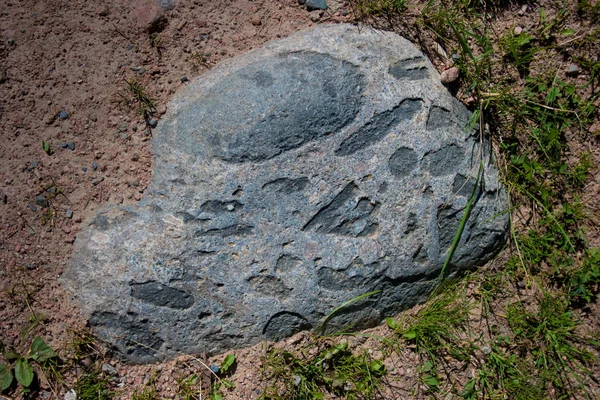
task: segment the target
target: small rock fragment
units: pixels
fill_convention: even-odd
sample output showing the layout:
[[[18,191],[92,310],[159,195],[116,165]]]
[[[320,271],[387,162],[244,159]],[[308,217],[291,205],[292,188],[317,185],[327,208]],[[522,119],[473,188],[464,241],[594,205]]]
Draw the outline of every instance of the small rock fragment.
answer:
[[[262,23],[261,18],[258,16],[253,16],[251,20],[252,25],[256,26],[260,26]]]
[[[568,71],[566,73],[567,76],[571,77],[575,77],[579,75],[581,71],[581,70],[578,65],[574,64],[571,64],[569,67]]]
[[[36,205],[37,205],[43,208],[47,208],[48,207],[48,203],[46,199],[43,195],[37,195],[35,201]]]
[[[118,372],[116,368],[107,363],[104,363],[102,366],[102,371],[107,374],[113,376],[117,376],[118,374]]]
[[[440,79],[443,84],[446,84],[451,83],[457,80],[459,76],[459,71],[458,67],[452,67],[442,72]]]
[[[151,119],[153,120],[149,121],[149,126],[154,129],[155,128],[156,128],[158,124],[158,120],[156,119]]]
[[[182,76],[180,79],[181,83],[189,82],[188,81],[188,80],[187,76]]]
[[[95,161],[92,162],[92,167],[95,172],[98,168],[98,163]]]
[[[85,172],[87,172],[88,168],[86,167],[82,167],[82,171]]]
[[[521,9],[518,11],[518,15],[520,16],[524,15],[528,8],[528,6],[527,5],[523,5]]]
[[[319,11],[313,11],[309,13],[309,18],[310,18],[312,22],[316,22],[320,20],[321,16],[321,12]]]
[[[518,26],[517,25],[514,29],[514,34],[516,35],[520,35],[522,33],[523,29],[522,27]]]
[[[67,119],[69,115],[65,110],[61,110],[58,116],[59,116],[59,119],[63,120]]]
[[[3,204],[7,204],[7,194],[3,193],[1,199],[2,197],[2,202]]]
[[[307,0],[297,0],[298,4],[301,5],[305,5],[306,1]]]
[[[306,0],[305,4],[307,8],[308,11],[319,10],[327,10],[328,8],[327,4],[325,0]]]
[[[184,28],[187,23],[187,21],[183,20],[185,21],[180,22],[178,26],[177,25],[177,30],[180,31]]]
[[[36,212],[37,211],[37,207],[34,205],[29,205],[28,207],[32,212]]]
[[[212,372],[215,374],[218,374],[220,371],[220,367],[214,364],[213,364],[209,367],[211,371]]]
[[[73,151],[75,150],[75,142],[69,142],[68,144],[68,148]]]
[[[95,180],[92,182],[93,186],[96,186],[104,180],[104,177],[99,177],[99,178]]]
[[[445,50],[439,43],[435,42],[434,41],[433,47],[436,52],[443,60],[447,60],[448,58],[447,52]]]
[[[68,148],[68,144],[66,143],[61,143],[60,147],[64,149]]]
[[[110,12],[110,10],[108,6],[106,4],[98,9],[98,15],[101,16],[107,16]]]
[[[71,219],[73,215],[73,211],[69,209],[67,209],[65,213],[65,217],[69,219]]]
[[[64,396],[64,400],[77,400],[78,397],[77,394],[74,389],[70,389],[70,390],[66,392]]]

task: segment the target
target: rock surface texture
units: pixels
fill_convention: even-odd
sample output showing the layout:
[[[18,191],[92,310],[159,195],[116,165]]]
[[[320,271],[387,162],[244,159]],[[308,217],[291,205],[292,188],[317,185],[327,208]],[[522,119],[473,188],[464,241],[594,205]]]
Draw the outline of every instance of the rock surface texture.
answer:
[[[368,327],[405,308],[425,300],[436,282],[471,194],[476,198],[448,271],[450,275],[488,261],[504,243],[507,228],[506,195],[499,183],[485,143],[481,146],[477,131],[466,129],[470,113],[446,91],[429,61],[412,44],[396,35],[347,25],[329,25],[298,33],[231,60],[190,82],[174,96],[154,138],[154,179],[138,206],[106,208],[90,221],[77,238],[72,259],[62,280],[87,316],[93,329],[132,362],[149,362],[184,352],[213,354],[317,327],[338,305],[368,292],[380,291],[336,312],[324,327],[327,331]],[[479,186],[474,189],[481,159],[485,167]]]

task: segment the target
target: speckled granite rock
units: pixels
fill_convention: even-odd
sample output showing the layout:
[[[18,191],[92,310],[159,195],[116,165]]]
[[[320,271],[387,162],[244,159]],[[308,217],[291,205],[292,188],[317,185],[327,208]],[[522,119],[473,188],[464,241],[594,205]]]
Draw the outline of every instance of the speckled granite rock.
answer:
[[[97,214],[78,235],[73,256],[62,280],[88,318],[93,329],[132,362],[148,362],[181,352],[213,354],[312,328],[344,301],[374,290],[382,291],[336,313],[326,326],[327,330],[364,328],[426,299],[437,279],[473,187],[478,168],[479,140],[476,132],[465,129],[470,113],[439,83],[439,76],[425,57],[412,44],[393,34],[341,25],[328,25],[301,32],[230,60],[183,87],[168,104],[168,112],[152,140],[155,158],[153,180],[138,207],[111,207]],[[497,180],[497,172],[486,155],[483,189],[476,190],[477,199],[449,269],[450,274],[487,262],[504,243],[508,221],[506,215],[497,215],[506,208],[506,195]]]

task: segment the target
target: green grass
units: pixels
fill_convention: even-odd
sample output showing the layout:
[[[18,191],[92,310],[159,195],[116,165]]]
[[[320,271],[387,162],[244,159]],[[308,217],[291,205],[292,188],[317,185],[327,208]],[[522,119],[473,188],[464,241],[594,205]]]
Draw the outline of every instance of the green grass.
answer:
[[[329,398],[332,394],[345,399],[370,399],[376,394],[386,370],[382,360],[372,358],[367,352],[359,352],[355,355],[351,350],[347,342],[334,343],[315,341],[306,348],[301,349],[298,353],[273,348],[268,352],[268,356],[264,363],[263,371],[264,379],[268,382],[268,386],[262,394],[260,398],[264,400],[276,400],[290,399],[301,400]]]
[[[114,392],[110,389],[111,385],[109,378],[103,375],[102,370],[97,370],[89,373],[85,374],[76,381],[74,389],[77,394],[77,398],[83,400],[111,400],[114,396]]]

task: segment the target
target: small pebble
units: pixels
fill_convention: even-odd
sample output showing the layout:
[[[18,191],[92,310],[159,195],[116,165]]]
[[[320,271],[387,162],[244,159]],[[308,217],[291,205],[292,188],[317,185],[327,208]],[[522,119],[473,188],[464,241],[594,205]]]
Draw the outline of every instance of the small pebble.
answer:
[[[37,211],[37,207],[34,205],[29,205],[28,207],[32,212],[36,212]]]
[[[92,162],[92,167],[95,172],[98,168],[98,163],[95,161]]]
[[[442,72],[440,79],[443,84],[446,84],[451,83],[457,80],[459,76],[459,69],[456,67],[452,67]]]
[[[305,5],[306,1],[307,0],[297,0],[298,4],[301,5]]]
[[[187,76],[182,76],[180,79],[181,83],[189,82],[188,81],[188,80]]]
[[[571,77],[575,77],[579,75],[581,71],[581,70],[578,65],[574,64],[571,64],[569,67],[568,71],[566,73],[567,76]]]
[[[210,369],[213,373],[218,374],[220,371],[220,367],[214,364],[213,364],[209,367]]]
[[[102,366],[102,371],[109,375],[113,376],[117,376],[118,374],[118,372],[116,368],[107,363],[104,363]]]
[[[66,149],[68,146],[68,144],[66,143],[61,143],[60,147],[64,149]]]
[[[43,195],[37,195],[35,201],[36,205],[37,205],[43,208],[47,208],[48,207],[48,203],[46,199]]]
[[[69,209],[67,209],[65,213],[66,218],[71,219],[73,215],[73,211]]]
[[[514,34],[516,35],[520,35],[522,33],[523,29],[522,27],[518,26],[517,25],[514,29]]]
[[[86,167],[82,167],[82,171],[85,172],[87,172],[88,168]]]
[[[149,123],[150,127],[154,129],[155,128],[156,128],[158,124],[158,120],[156,119],[152,119]]]
[[[254,16],[251,20],[252,25],[256,26],[260,26],[262,23],[262,22],[259,16]]]
[[[65,110],[62,110],[61,112],[60,110],[59,117],[62,121],[63,120],[67,119],[69,115]]]
[[[46,190],[47,192],[52,193],[57,193],[57,188],[54,186],[52,186]]]
[[[521,9],[519,10],[518,15],[522,16],[527,11],[528,7],[527,5],[523,5]]]
[[[321,16],[321,12],[319,11],[314,11],[309,13],[309,18],[310,18],[312,22],[316,22],[320,20]]]
[[[70,389],[70,390],[66,392],[64,396],[64,400],[77,400],[78,397],[77,394],[74,389]]]
[[[75,150],[75,142],[69,142],[68,144],[68,148],[73,151]]]
[[[31,163],[30,163],[32,168],[37,168],[38,164],[38,162],[36,161],[31,161]]]
[[[481,347],[481,349],[482,353],[486,355],[490,354],[492,350],[489,346],[485,345]]]
[[[451,57],[453,61],[457,61],[461,58],[460,57],[458,54],[454,53]]]
[[[305,4],[308,10],[308,11],[317,10],[327,10],[328,8],[327,4],[325,0],[306,0]]]
[[[15,45],[15,40],[13,38],[9,38],[7,41],[7,43],[11,46]]]

